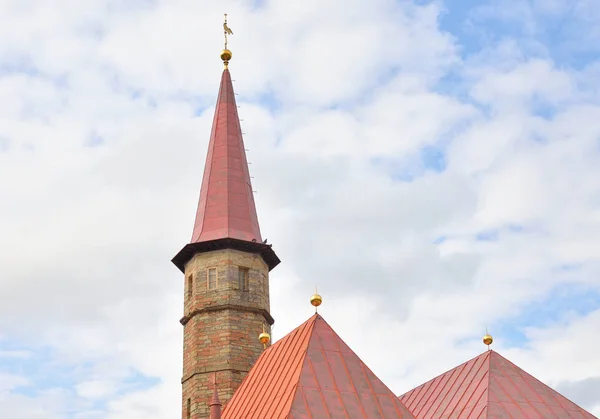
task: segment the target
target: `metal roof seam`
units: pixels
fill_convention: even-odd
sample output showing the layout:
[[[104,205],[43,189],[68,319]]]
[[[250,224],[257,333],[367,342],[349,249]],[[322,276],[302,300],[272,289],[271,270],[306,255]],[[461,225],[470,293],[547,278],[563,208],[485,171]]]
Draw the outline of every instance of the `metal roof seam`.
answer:
[[[286,379],[291,372],[292,377],[301,367],[302,359],[304,358],[306,350],[301,349],[308,336],[310,335],[309,331],[314,327],[314,320],[305,323],[294,331],[294,335],[282,342],[282,349],[276,355],[280,355],[277,357],[276,370],[277,372],[289,366],[283,361],[287,361],[286,354],[293,353],[300,351],[298,363],[293,362],[295,369],[288,368],[283,371]],[[264,405],[267,411],[271,411],[271,406],[276,405],[275,402],[281,400],[281,396],[277,398],[273,398],[270,403]],[[280,385],[276,391],[280,392],[285,388]],[[297,334],[302,338],[297,340],[293,339]],[[291,383],[291,380],[284,380],[284,383]],[[262,389],[268,383],[263,383]],[[282,375],[276,373],[275,375],[281,377]]]
[[[481,405],[479,413],[473,416],[473,418],[485,418],[487,414],[487,403]],[[464,418],[466,419],[470,419],[471,417],[471,415],[469,415]],[[474,409],[478,406],[476,405],[474,406],[473,407],[472,412],[476,410]]]
[[[292,375],[296,377],[289,382],[293,383],[292,388],[296,388],[299,386],[299,382],[301,375],[302,368],[307,356],[307,353],[310,342],[310,338],[316,322],[317,317],[315,314],[309,321],[306,328],[302,332],[302,339],[297,342],[298,347],[294,347],[292,353],[296,352],[296,357],[292,360],[295,367]],[[288,399],[284,405],[286,406],[286,410],[290,409],[293,403],[294,389],[288,394]]]
[[[433,400],[434,404],[438,396],[445,386],[446,382],[448,378],[447,374],[451,373],[454,370],[450,370],[450,371],[439,377],[439,381],[435,386],[433,390],[428,396],[418,412],[414,412],[415,416],[426,418],[430,411],[432,407],[429,400]],[[423,408],[426,410],[422,413]]]
[[[420,399],[421,392],[427,393],[427,389],[433,385],[435,378],[425,383],[411,391],[402,395],[401,398],[404,398],[404,396],[408,395],[407,400],[405,404],[413,414],[417,413],[413,411],[417,406]],[[417,402],[415,406],[413,406],[413,402]]]
[[[298,383],[299,377],[295,378],[290,378],[289,383],[296,383],[291,386],[291,390],[288,392],[284,392],[279,399],[280,402],[283,401],[283,397],[286,393],[288,398],[280,405],[284,406],[275,410],[280,411],[278,410],[286,411],[290,409],[293,402],[293,397],[298,386]],[[295,362],[293,363],[295,366],[291,375],[294,376],[297,374],[299,376],[301,372],[302,365],[306,357],[306,348],[305,350],[300,351],[300,355],[297,363]]]
[[[483,358],[480,356],[474,359],[475,360],[474,365],[477,365],[477,361],[480,359],[483,359],[476,371],[475,376],[480,372],[482,368],[485,369],[486,364],[489,360],[489,358],[486,354]],[[458,417],[460,417],[468,405],[476,391],[470,394],[459,413]],[[481,385],[482,379],[485,379],[485,375],[489,374],[489,365],[488,367],[488,371],[484,372],[484,374],[482,378],[479,382],[475,389],[476,390],[479,385]],[[479,397],[474,406],[478,403],[484,393],[483,393]]]
[[[367,373],[365,369],[369,369],[368,368],[365,364],[361,362],[361,367],[365,376],[366,381],[370,388],[372,393],[375,394],[372,384]],[[386,417],[383,415],[383,411],[377,398],[375,398],[376,404],[377,407],[380,413],[382,418]]]
[[[299,377],[308,342],[316,317],[315,315],[263,352],[250,373],[246,377],[234,395],[223,416],[224,419],[247,419],[258,418],[281,419],[288,416]],[[267,379],[274,376],[275,380]]]
[[[595,419],[591,415],[491,350],[487,351],[397,398],[344,342],[320,315],[316,314],[263,353],[232,399],[223,416],[224,419],[313,419],[329,419],[335,417],[372,419],[376,418],[463,419],[482,419],[493,416],[528,419],[558,417],[584,419]],[[416,415],[403,403],[405,399],[420,414]],[[540,397],[540,404],[533,406],[531,397]],[[521,398],[526,398],[531,404],[525,404]]]
[[[346,373],[352,386],[352,387],[357,395],[358,395],[358,391],[354,382],[352,379],[348,366],[345,359],[342,354],[342,352],[339,341],[335,343],[339,353]],[[358,402],[358,406],[359,406],[364,417],[366,418],[367,416],[366,412],[363,405],[362,404],[359,397],[357,397]]]
[[[510,400],[512,404],[517,406],[518,409],[522,412],[525,417],[527,417],[527,414],[508,392],[500,382],[496,382],[495,384]],[[500,371],[500,374],[509,381],[512,386],[518,391],[517,387],[509,375],[504,373],[504,371]],[[543,417],[528,400],[528,403],[539,416],[543,419]],[[490,355],[490,359],[493,355],[500,356],[494,353],[493,353]],[[489,392],[495,393],[490,387]],[[490,370],[491,372],[492,364],[490,360]],[[510,413],[506,413],[510,416]],[[490,376],[490,381],[492,379]]]
[[[460,370],[461,366],[464,368],[464,364],[460,366],[452,370],[446,384],[442,387],[442,391],[438,395],[433,403],[427,413],[434,417],[439,409],[441,408],[445,399],[449,392],[444,393],[443,389],[450,389],[454,384],[460,375]]]
[[[447,406],[447,408],[451,406],[450,412],[448,414],[450,417],[453,414],[460,402],[463,398],[469,386],[464,384],[471,382],[478,371],[478,368],[473,375],[473,371],[479,363],[476,361],[474,362],[464,364],[466,369],[467,364],[469,366],[468,370],[463,375],[463,379],[454,393],[451,399],[451,403]],[[467,383],[467,379],[470,380]],[[462,394],[460,391],[462,388]]]
[[[314,377],[317,384],[323,405],[325,407],[325,411],[330,419],[331,419],[331,415],[328,408],[327,404],[323,395],[322,390],[319,383],[317,378],[316,377],[315,371],[311,361],[310,358],[308,358],[305,360],[311,371]],[[324,418],[319,418],[322,419],[326,419]]]
[[[443,409],[440,413],[440,415],[443,415],[451,404],[461,387],[467,377],[468,374],[475,364],[476,363],[465,363],[460,370],[454,383],[449,389],[445,396],[443,400],[446,400],[447,396],[449,398],[448,401],[449,403],[445,405]],[[451,394],[451,389],[458,383],[459,383],[455,390],[453,394]],[[466,370],[468,365],[469,367],[468,371],[465,374],[465,368]],[[453,407],[450,413],[451,414],[455,407]],[[438,411],[441,406],[438,407]]]
[[[399,417],[403,417],[403,413],[398,406],[396,402],[398,400],[392,400],[392,403],[394,408],[396,412],[397,414],[398,412]]]
[[[219,118],[218,106],[220,101],[223,75],[222,77],[217,98],[217,104],[215,108],[215,112],[213,118],[213,122],[211,130],[211,135],[209,139],[209,150],[207,154],[203,176],[202,183],[204,183],[204,177],[208,174],[206,181],[207,193],[210,183],[210,178],[212,163],[212,154],[211,152],[214,141],[214,133],[216,132],[217,122]],[[196,213],[196,218],[192,235],[191,243],[196,242],[199,238],[204,227],[204,223],[206,216],[205,212],[202,212],[202,218],[201,222],[202,227],[198,233],[196,230],[196,226],[198,222],[198,216],[200,215],[203,192],[202,188],[201,188],[198,201],[198,205]]]
[[[300,385],[297,385],[296,392],[300,392],[304,405],[306,409],[307,414],[309,415],[309,419],[312,419],[313,417],[309,407],[308,402],[306,399],[306,397],[302,388]]]
[[[334,374],[326,354],[323,343],[318,333],[314,336],[320,343],[322,348],[321,351],[327,367],[331,376],[338,398],[346,416],[349,419],[349,416],[340,394],[340,390]],[[339,335],[338,338],[339,340]],[[343,359],[342,362],[343,364]],[[350,378],[352,377],[347,377]],[[328,409],[327,405],[326,406]]]
[[[519,375],[523,379],[525,383],[533,392],[537,394],[536,390],[531,386],[531,380],[534,380],[543,386],[549,396],[562,407],[565,411],[569,412],[569,408],[568,410],[561,401],[564,400],[566,401],[577,409],[579,413],[585,416],[589,413],[579,406],[570,400],[558,393],[550,387],[544,383],[538,380],[522,369],[513,363],[509,360],[503,357],[499,353],[494,352],[495,355],[500,358],[504,362],[508,363]],[[592,418],[595,416],[591,416]]]
[[[487,351],[488,353],[486,354],[487,358],[488,371],[487,376],[487,385],[484,393],[485,395],[485,417],[487,418],[489,411],[488,405],[489,403],[489,392],[491,380],[491,357],[492,351]]]
[[[529,374],[528,374],[524,371],[523,371],[517,366],[508,360],[496,353],[496,355],[502,359],[504,361],[510,364],[511,366],[517,370],[520,376],[524,381],[527,386],[535,393],[537,393],[536,391],[531,385],[529,378]],[[562,404],[556,398],[553,394],[553,390],[544,384],[540,382],[540,383],[544,385],[545,388],[550,390],[549,393],[554,400],[557,401],[560,406],[562,406]],[[543,402],[543,401],[540,397],[540,401]],[[522,375],[526,373],[526,376]],[[536,411],[537,413],[537,408]]]
[[[482,408],[480,414],[486,413],[487,415],[487,406],[488,402],[486,397],[487,395],[487,384],[485,384],[486,378],[489,374],[489,369],[485,374],[482,380],[481,382],[480,380],[480,385],[484,385],[485,389],[481,393],[475,404],[473,404],[471,411],[472,412],[476,410],[474,409],[478,406],[477,405],[481,404]],[[465,416],[468,418],[470,417],[470,412],[469,414]],[[465,410],[467,406],[465,406]]]
[[[251,378],[249,373],[244,379],[241,384],[236,393],[226,408],[223,414],[228,414],[235,407],[239,404],[243,404],[241,402],[248,398],[251,400],[256,401],[256,397],[253,397],[256,390],[256,388],[252,389],[248,394],[241,390],[246,388],[248,384],[247,381]],[[254,372],[255,374],[259,374],[265,369],[266,359],[272,356],[271,352],[269,351],[272,347],[264,351],[259,358],[252,369],[257,368]]]
[[[192,244],[224,238],[234,238],[247,241],[262,241],[251,184],[249,171],[231,76],[228,70],[223,70],[208,148],[208,149],[192,237]],[[238,206],[233,210],[234,203]]]
[[[263,370],[265,364],[264,360],[270,357],[270,353],[268,351],[269,347],[268,349],[262,352],[256,361],[253,368],[257,366],[257,372]],[[251,392],[248,394],[241,393],[242,396],[247,396],[251,400],[255,401],[258,399],[254,397],[254,392]],[[238,388],[243,388],[241,387],[247,385],[246,382],[249,378],[250,374],[248,373]],[[245,398],[241,397],[236,398],[241,402]],[[235,393],[234,396],[235,398]]]
[[[442,383],[444,382],[444,374],[436,379],[432,380],[432,384],[428,390],[429,395],[426,397],[424,401],[421,399],[422,404],[419,408],[419,404],[418,402],[414,409],[420,408],[412,414],[416,416],[422,416],[420,415],[426,416],[429,411],[428,407],[429,405],[429,401],[437,392],[439,387],[443,387]],[[426,408],[425,412],[421,411]],[[430,388],[433,387],[433,389]]]

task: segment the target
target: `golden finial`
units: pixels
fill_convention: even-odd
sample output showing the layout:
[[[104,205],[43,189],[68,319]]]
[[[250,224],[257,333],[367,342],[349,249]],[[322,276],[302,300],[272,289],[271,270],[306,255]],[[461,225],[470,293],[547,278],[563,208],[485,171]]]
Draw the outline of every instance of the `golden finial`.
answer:
[[[263,325],[263,331],[259,336],[259,341],[263,344],[265,349],[266,349],[268,344],[269,344],[271,338],[270,334],[266,332],[264,324]]]
[[[488,333],[486,328],[486,333],[483,338],[482,340],[484,344],[488,346],[488,350],[490,350],[490,346],[493,342],[493,337],[489,334]]]
[[[315,313],[319,312],[318,311],[318,307],[322,304],[322,299],[321,295],[318,294],[317,289],[316,287],[315,289],[315,294],[312,295],[310,299],[310,303],[315,307]]]
[[[232,53],[228,48],[228,40],[227,36],[229,35],[233,35],[233,34],[232,30],[228,27],[227,22],[227,14],[224,14],[224,21],[223,25],[224,33],[224,48],[221,52],[220,56],[224,63],[224,66],[226,70],[228,68],[228,64],[232,57]]]

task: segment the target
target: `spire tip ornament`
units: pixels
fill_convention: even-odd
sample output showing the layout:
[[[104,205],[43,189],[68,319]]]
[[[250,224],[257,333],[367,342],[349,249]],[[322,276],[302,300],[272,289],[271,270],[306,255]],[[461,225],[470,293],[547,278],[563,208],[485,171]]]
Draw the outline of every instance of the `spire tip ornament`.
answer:
[[[219,399],[217,382],[216,375],[215,371],[212,376],[212,382],[214,389],[212,398],[209,405],[210,415],[210,419],[221,419],[221,410],[222,404]]]
[[[315,289],[315,294],[312,295],[310,299],[310,301],[311,305],[315,307],[315,313],[319,312],[318,311],[318,307],[322,304],[322,299],[321,295],[318,294],[317,289]]]
[[[224,48],[221,52],[220,56],[224,63],[224,68],[227,69],[229,62],[232,57],[232,52],[228,48],[228,35],[233,35],[232,30],[228,27],[227,22],[227,14],[224,14],[224,21],[223,25],[224,33]]]
[[[493,342],[493,337],[487,332],[487,328],[486,331],[486,333],[483,338],[482,340],[484,344],[488,347],[488,350],[490,350],[490,346]]]

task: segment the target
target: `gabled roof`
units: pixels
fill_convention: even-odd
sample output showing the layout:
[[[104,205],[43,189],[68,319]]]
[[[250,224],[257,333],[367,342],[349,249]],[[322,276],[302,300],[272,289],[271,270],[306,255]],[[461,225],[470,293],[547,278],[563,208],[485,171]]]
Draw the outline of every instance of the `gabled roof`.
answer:
[[[591,419],[595,417],[521,369],[494,351],[487,351],[479,356],[398,397],[416,417],[421,419],[450,418],[566,418]]]
[[[199,202],[191,242],[196,243],[226,238],[262,242],[256,211],[246,156],[231,77],[229,70],[225,69],[222,74],[202,183]]]
[[[323,419],[333,418],[360,419],[375,419],[414,418],[397,398],[368,368],[331,328],[320,315],[315,314],[310,319],[272,346],[265,350],[225,408],[222,419]]]

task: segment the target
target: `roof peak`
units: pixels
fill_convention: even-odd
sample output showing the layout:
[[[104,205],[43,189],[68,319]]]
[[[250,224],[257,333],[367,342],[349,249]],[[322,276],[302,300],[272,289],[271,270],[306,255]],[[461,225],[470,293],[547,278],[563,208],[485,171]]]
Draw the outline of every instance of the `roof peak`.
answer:
[[[246,419],[311,417],[316,418],[329,417],[338,412],[346,412],[348,417],[401,419],[414,419],[391,390],[384,385],[336,333],[320,314],[315,313],[301,325],[263,352],[224,410],[223,419]]]
[[[530,418],[559,417],[564,418],[593,419],[592,415],[493,350],[487,351],[398,397],[416,417],[429,417],[433,419],[445,417],[515,417]]]

